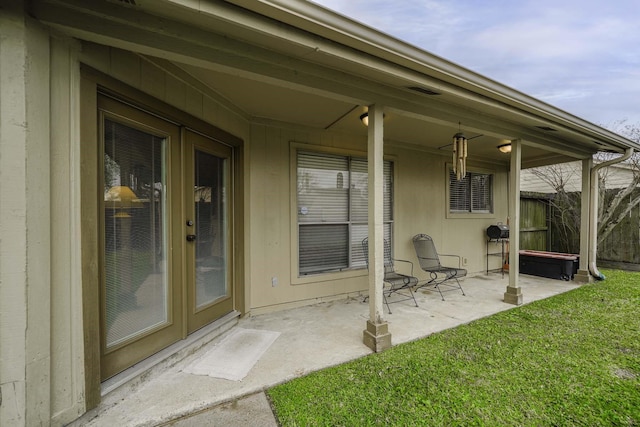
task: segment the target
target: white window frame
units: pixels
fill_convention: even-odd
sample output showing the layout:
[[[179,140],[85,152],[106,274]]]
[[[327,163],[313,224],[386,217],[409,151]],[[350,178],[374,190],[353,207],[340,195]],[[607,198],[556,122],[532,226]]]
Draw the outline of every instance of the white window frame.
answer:
[[[352,277],[363,276],[367,274],[366,264],[355,266],[348,266],[347,268],[309,273],[300,273],[299,244],[298,197],[298,152],[306,152],[321,155],[350,157],[367,160],[367,152],[339,149],[296,142],[292,142],[290,151],[291,167],[291,240],[292,255],[291,264],[292,278],[291,283],[295,285],[347,278]],[[391,156],[385,156],[384,160],[392,163],[391,211],[390,219],[384,222],[389,225],[389,240],[393,242],[394,206],[395,183],[397,171],[395,158]],[[352,224],[363,224],[359,221],[353,221],[349,217],[349,231],[348,240],[352,241]]]

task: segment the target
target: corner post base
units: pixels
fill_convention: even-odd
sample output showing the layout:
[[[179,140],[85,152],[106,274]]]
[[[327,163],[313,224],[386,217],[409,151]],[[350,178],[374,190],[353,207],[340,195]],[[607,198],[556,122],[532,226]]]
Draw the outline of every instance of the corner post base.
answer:
[[[585,284],[592,283],[595,281],[593,277],[588,270],[578,270],[577,274],[575,275],[574,276],[574,282],[581,284]]]
[[[363,332],[363,341],[365,345],[377,353],[387,349],[391,347],[391,335],[388,330],[388,322],[376,323],[372,323],[369,319],[367,322],[367,328]]]
[[[515,287],[507,286],[506,291],[504,294],[504,302],[515,305],[521,305],[523,302],[523,296],[520,287]]]

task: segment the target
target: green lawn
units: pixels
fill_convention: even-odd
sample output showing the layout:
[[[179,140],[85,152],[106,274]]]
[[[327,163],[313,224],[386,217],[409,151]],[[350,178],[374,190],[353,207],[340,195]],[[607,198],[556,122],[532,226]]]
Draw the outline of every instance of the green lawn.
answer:
[[[487,426],[640,426],[640,273],[606,271],[606,281],[580,287],[567,293],[519,307],[376,354],[294,380],[271,389],[267,392],[282,426],[351,426],[374,425]]]

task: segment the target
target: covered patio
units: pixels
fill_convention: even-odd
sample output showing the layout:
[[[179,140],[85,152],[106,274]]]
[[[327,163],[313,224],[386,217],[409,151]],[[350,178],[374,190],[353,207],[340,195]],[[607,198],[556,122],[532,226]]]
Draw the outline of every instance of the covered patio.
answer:
[[[182,360],[176,360],[168,366],[151,370],[152,375],[141,376],[105,395],[100,406],[77,420],[73,425],[156,425],[183,417],[263,391],[275,385],[311,372],[372,354],[370,349],[363,345],[361,325],[368,317],[368,306],[361,295],[353,295],[348,298],[319,302],[313,305],[243,318],[234,328],[241,328],[274,331],[281,333],[241,382],[185,373],[184,369],[220,342],[232,329],[218,336]],[[447,293],[443,302],[437,291],[424,287],[416,295],[420,307],[415,307],[412,302],[401,302],[391,305],[393,314],[386,316],[395,345],[411,341],[509,309],[518,309],[503,302],[503,292],[509,278],[494,273],[465,277],[463,284],[466,296],[458,292]],[[549,279],[521,274],[519,282],[526,294],[525,304],[572,290],[578,286],[575,282]],[[125,379],[116,377],[103,387],[113,387]]]
[[[163,0],[145,1],[19,0],[0,14],[0,43],[3,69],[0,87],[11,95],[3,112],[0,157],[19,185],[5,181],[8,219],[0,229],[3,260],[11,268],[0,271],[2,314],[11,321],[0,325],[0,347],[13,353],[1,365],[12,377],[4,382],[0,424],[68,424],[80,416],[79,425],[153,425],[260,390],[282,381],[573,288],[576,284],[519,275],[520,170],[578,160],[583,164],[580,262],[575,283],[597,278],[595,225],[597,172],[591,156],[601,150],[630,156],[639,144],[486,77],[305,0]],[[423,233],[432,236],[439,252],[461,256],[459,266],[470,273],[463,283],[466,295],[418,292],[418,305],[397,303],[388,315],[382,292],[385,239],[395,258],[416,260],[411,237]],[[237,327],[280,332],[280,336],[242,382],[184,374],[182,368]],[[510,226],[509,274],[484,274],[505,261],[489,255],[485,230],[499,222]],[[138,191],[127,205],[104,197],[112,186]],[[197,189],[208,186],[219,202],[214,210],[212,197]],[[369,242],[367,263],[360,244],[366,236]]]

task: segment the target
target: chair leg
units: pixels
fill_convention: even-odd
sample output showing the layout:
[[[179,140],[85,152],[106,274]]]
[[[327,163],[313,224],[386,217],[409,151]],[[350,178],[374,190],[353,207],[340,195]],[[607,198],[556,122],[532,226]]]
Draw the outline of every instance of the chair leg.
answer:
[[[407,286],[407,287],[397,289],[392,287],[388,290],[386,294],[383,291],[384,300],[388,308],[389,314],[392,314],[389,305],[396,302],[408,301],[410,299],[414,300],[415,307],[419,307],[412,288]],[[389,303],[387,299],[389,297],[394,293],[399,295],[403,299]],[[408,296],[403,292],[408,290],[409,294]]]
[[[417,300],[415,298],[414,292],[413,292],[411,287],[408,288],[408,289],[414,301],[416,307],[418,307]]]
[[[383,290],[383,298],[384,302],[386,305],[388,309],[388,313],[391,314],[392,314],[391,310],[390,309],[389,302],[388,304],[387,298]],[[362,302],[365,303],[369,298],[368,294],[367,296],[365,296]],[[414,300],[415,302],[415,297]],[[417,307],[417,302],[416,305]]]
[[[392,313],[390,309],[390,306],[387,300],[387,298],[383,290],[383,299],[385,304],[386,304],[388,311],[389,314],[393,314]]]
[[[440,288],[440,285],[447,281],[452,279],[455,280],[463,296],[467,296],[466,295],[457,277],[453,276],[449,278],[448,278],[437,283],[436,283],[434,287],[437,288],[441,296],[443,302],[445,300],[444,297],[443,293]],[[455,285],[451,285],[445,284],[445,286],[449,286],[452,287]],[[451,289],[449,290],[453,290],[455,289]]]
[[[442,283],[442,281],[438,282],[436,278],[432,278],[432,279],[420,285],[416,285],[415,288],[416,288],[415,292],[416,292],[420,289],[427,286],[433,286],[433,288],[437,289],[440,294],[443,301],[444,301],[444,297],[442,292],[439,287],[440,283]],[[418,306],[417,303],[416,301],[416,306]],[[414,300],[415,302],[415,298],[414,296]]]
[[[455,278],[461,291],[463,296],[467,296],[466,295],[460,283],[457,278]]]

